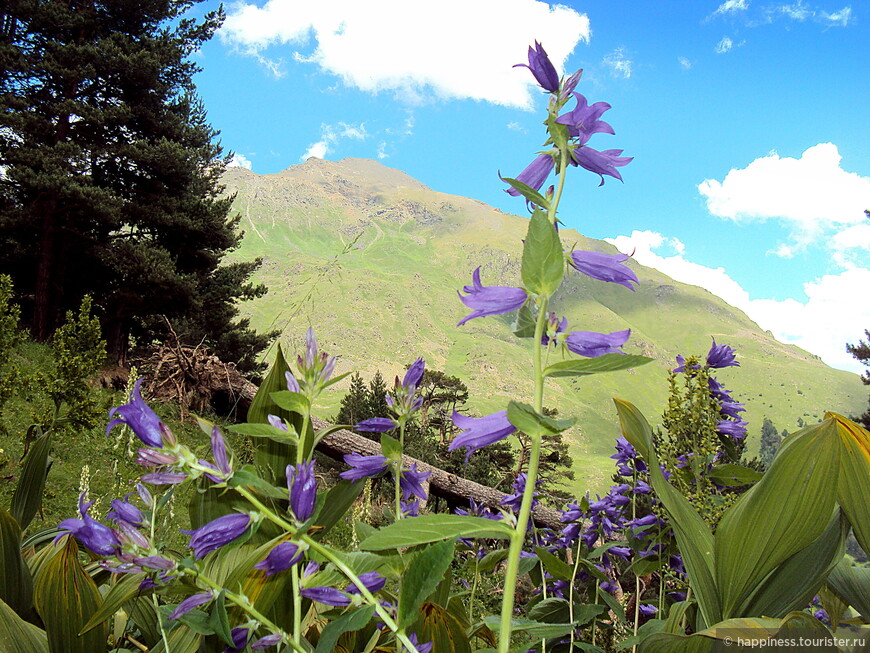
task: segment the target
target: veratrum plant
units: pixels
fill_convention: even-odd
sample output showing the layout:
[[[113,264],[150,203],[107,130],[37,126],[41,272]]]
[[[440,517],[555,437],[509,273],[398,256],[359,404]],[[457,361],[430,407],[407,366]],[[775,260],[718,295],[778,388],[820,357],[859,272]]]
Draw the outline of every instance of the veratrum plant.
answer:
[[[648,463],[653,488],[670,517],[698,608],[693,635],[687,637],[675,624],[666,632],[649,636],[641,645],[640,651],[708,651],[737,628],[754,634],[744,636],[763,640],[786,628],[810,629],[830,638],[832,634],[817,621],[804,619],[807,615],[795,612],[804,608],[823,586],[843,556],[844,542],[850,526],[864,551],[870,550],[870,433],[845,417],[828,412],[822,422],[797,431],[785,440],[766,475],[725,512],[714,537],[708,525],[685,498],[664,478],[653,446],[651,428],[642,414],[630,403],[616,399],[623,434]],[[840,572],[834,585],[849,594],[849,583]]]

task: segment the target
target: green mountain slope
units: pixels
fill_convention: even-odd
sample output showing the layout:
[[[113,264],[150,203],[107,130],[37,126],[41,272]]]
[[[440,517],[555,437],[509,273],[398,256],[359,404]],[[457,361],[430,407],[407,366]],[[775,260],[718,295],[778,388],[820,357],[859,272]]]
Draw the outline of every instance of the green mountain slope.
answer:
[[[306,327],[312,325],[326,351],[340,355],[338,371],[359,370],[366,378],[379,368],[388,379],[421,354],[429,365],[463,378],[472,393],[468,409],[479,414],[503,409],[509,397],[529,401],[533,387],[528,377],[531,340],[519,341],[510,332],[510,316],[476,319],[457,329],[456,323],[469,312],[456,295],[479,264],[484,285],[517,285],[526,218],[506,214],[478,201],[436,192],[403,173],[371,160],[347,159],[337,162],[313,159],[277,174],[261,176],[241,168],[229,168],[224,180],[228,192],[234,192],[246,237],[236,257],[265,259],[257,279],[269,285],[269,295],[243,307],[258,329],[280,328],[291,351],[299,347]],[[570,330],[613,331],[631,327],[632,336],[624,351],[653,357],[655,362],[631,371],[549,383],[545,403],[566,415],[579,415],[579,426],[569,433],[579,489],[604,487],[613,468],[609,458],[618,429],[611,397],[618,396],[636,403],[655,424],[664,406],[667,373],[677,354],[705,354],[712,338],[737,348],[742,367],[722,370],[718,377],[747,408],[746,418],[750,423],[751,451],[755,451],[763,417],[770,417],[779,429],[795,429],[798,419],[815,422],[827,409],[847,414],[862,411],[867,394],[857,375],[831,369],[814,356],[794,346],[779,343],[740,311],[703,289],[677,282],[658,271],[631,263],[641,282],[636,292],[571,272],[556,298],[555,311],[568,317]],[[560,232],[565,246],[613,253],[615,248],[604,242],[588,239],[573,230]],[[342,394],[336,394],[330,408],[334,411]]]

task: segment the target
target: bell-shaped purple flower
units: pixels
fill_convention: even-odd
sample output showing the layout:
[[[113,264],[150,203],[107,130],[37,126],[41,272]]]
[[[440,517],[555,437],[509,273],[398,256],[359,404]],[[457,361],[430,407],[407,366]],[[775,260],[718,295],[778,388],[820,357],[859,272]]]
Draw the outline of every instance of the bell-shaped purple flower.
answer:
[[[720,413],[725,416],[735,419],[735,420],[739,418],[739,412],[745,412],[745,404],[736,402],[722,402],[720,409]]]
[[[251,516],[241,513],[232,513],[220,517],[192,531],[181,531],[191,535],[189,546],[194,550],[195,559],[199,559],[211,552],[235,540],[245,533],[251,521]]]
[[[400,501],[400,506],[403,517],[415,517],[419,516],[420,502],[418,499],[414,499],[411,501]]]
[[[417,650],[418,653],[430,653],[435,643],[431,641],[424,644],[419,643],[416,633],[411,633],[409,636],[409,640],[414,646]],[[407,649],[402,645],[402,653],[406,653]]]
[[[203,605],[211,601],[214,597],[213,593],[211,591],[194,594],[180,602],[178,605],[168,617],[169,620],[173,620],[177,619],[196,607]]]
[[[495,286],[484,287],[480,280],[480,266],[473,272],[473,286],[464,286],[463,291],[470,294],[465,296],[459,295],[462,302],[469,308],[473,309],[472,313],[463,318],[456,326],[460,326],[472,319],[482,317],[506,313],[520,308],[525,302],[527,298],[526,292],[522,288]]]
[[[418,357],[412,365],[408,369],[403,379],[402,386],[407,390],[413,387],[415,390],[419,385],[421,380],[422,380],[425,369],[425,362],[422,357]]]
[[[106,430],[106,436],[117,424],[125,424],[130,427],[141,441],[150,446],[159,448],[163,446],[162,434],[168,431],[160,419],[141,397],[140,387],[144,379],[140,378],[136,382],[131,395],[131,402],[114,408],[109,413],[110,418],[116,413],[121,416],[110,421]]]
[[[280,643],[282,640],[282,635],[278,634],[272,634],[263,637],[253,642],[250,646],[253,651],[265,650]]]
[[[382,589],[386,583],[386,578],[377,572],[373,571],[360,574],[358,577],[363,586],[371,592],[373,593]],[[355,583],[351,583],[347,589],[348,594],[359,594],[360,590]]]
[[[286,466],[286,474],[289,497],[290,508],[297,521],[304,522],[311,516],[315,503],[317,488],[317,483],[314,471],[314,460],[307,463],[302,463],[296,466],[290,465]]]
[[[185,481],[188,477],[186,473],[180,472],[156,472],[141,476],[141,482],[156,485],[168,485],[179,484]]]
[[[265,575],[268,576],[287,570],[302,558],[303,552],[298,545],[291,542],[282,542],[272,549],[265,559],[254,565],[255,569],[265,570]]]
[[[298,393],[302,391],[301,390],[298,382],[294,376],[291,371],[286,371],[285,376],[287,388],[290,392],[294,392]]]
[[[129,493],[123,500],[114,499],[111,503],[112,510],[107,515],[107,519],[114,519],[117,521],[124,521],[130,524],[141,526],[144,518],[140,510],[134,505],[127,501],[130,495]]]
[[[614,134],[613,128],[606,122],[600,120],[601,115],[612,107],[607,102],[597,102],[589,107],[585,97],[578,93],[573,93],[577,103],[575,108],[559,117],[556,122],[567,126],[570,137],[578,139],[579,144],[584,145],[594,133]]]
[[[554,168],[554,160],[552,155],[548,154],[541,154],[534,159],[515,179],[536,190],[540,190]],[[511,196],[516,197],[520,195],[519,191],[512,187],[505,190]]]
[[[601,179],[599,186],[604,184],[603,175],[607,175],[622,181],[622,177],[616,168],[624,166],[633,160],[633,157],[621,157],[623,150],[610,150],[598,151],[588,146],[584,146],[573,150],[570,163],[600,175]]]
[[[607,254],[591,251],[575,250],[570,253],[569,264],[581,273],[598,280],[620,284],[633,291],[632,283],[639,284],[637,276],[632,270],[621,263],[631,258],[626,254]]]
[[[431,475],[431,471],[422,472],[417,470],[417,463],[414,463],[410,468],[402,471],[400,475],[400,487],[404,499],[408,500],[411,496],[415,496],[424,501],[427,499],[427,494],[422,485]]]
[[[463,431],[453,439],[448,448],[449,452],[461,447],[467,447],[466,461],[476,450],[502,440],[517,430],[509,421],[506,415],[508,411],[502,411],[479,418],[473,418],[462,415],[454,411],[452,417],[453,423]]]
[[[241,653],[245,649],[250,636],[249,629],[245,628],[234,628],[231,632],[231,638],[233,642],[233,646],[227,646],[222,653]]]
[[[340,477],[348,480],[355,481],[365,478],[376,476],[387,470],[389,466],[386,457],[382,455],[364,456],[354,452],[344,456],[343,461],[352,468],[339,474]]]
[[[229,477],[232,473],[228,458],[228,454],[225,440],[217,426],[213,426],[211,437],[211,445],[214,461],[219,471],[223,474],[224,478]]]
[[[361,421],[353,427],[355,431],[382,433],[396,428],[398,424],[395,420],[388,418],[377,418],[377,417]]]
[[[722,368],[732,366],[740,366],[740,363],[736,361],[736,351],[728,345],[724,344],[720,345],[716,344],[715,339],[713,339],[713,343],[707,355],[707,364],[713,368]]]
[[[545,90],[554,93],[559,92],[559,76],[542,45],[536,41],[534,47],[529,46],[528,53],[528,64],[517,64],[512,67],[525,67],[530,70],[538,83]]]
[[[324,604],[339,607],[349,606],[353,600],[351,595],[360,594],[360,590],[355,584],[351,584],[345,591],[338,590],[337,588],[320,586],[300,589],[300,594],[305,597]],[[362,584],[372,593],[376,592],[383,588],[387,579],[376,572],[368,572],[358,576]]]
[[[93,505],[93,501],[85,503],[86,494],[82,493],[79,498],[79,511],[82,519],[74,518],[63,520],[57,527],[70,533],[89,550],[99,555],[106,556],[115,554],[120,545],[120,543],[112,529],[89,516],[87,511]]]
[[[738,440],[745,438],[748,424],[745,420],[720,420],[717,425],[717,432],[731,437]]]
[[[565,338],[565,344],[571,352],[581,356],[593,358],[609,353],[624,353],[619,350],[628,340],[631,329],[627,329],[607,334],[583,331],[575,331],[568,334]]]

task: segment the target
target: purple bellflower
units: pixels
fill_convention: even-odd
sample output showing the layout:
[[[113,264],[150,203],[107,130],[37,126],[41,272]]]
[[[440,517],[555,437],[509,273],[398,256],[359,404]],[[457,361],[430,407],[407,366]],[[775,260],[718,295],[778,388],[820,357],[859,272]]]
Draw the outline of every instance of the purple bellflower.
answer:
[[[232,475],[232,470],[229,463],[228,454],[225,440],[217,426],[214,426],[211,434],[211,446],[215,464],[225,479]]]
[[[256,569],[264,570],[267,577],[280,572],[287,570],[302,558],[303,552],[300,547],[291,542],[282,542],[273,548],[264,560],[257,563],[254,567]]]
[[[534,159],[522,172],[517,175],[516,180],[521,182],[536,190],[540,190],[554,168],[554,160],[552,154],[541,154]],[[505,190],[511,196],[516,197],[520,195],[519,191],[512,187]]]
[[[317,483],[314,473],[314,461],[307,463],[302,463],[296,466],[287,465],[286,470],[287,485],[289,490],[289,497],[290,509],[298,522],[305,522],[311,515],[314,509],[317,487]]]
[[[627,329],[607,334],[583,331],[575,331],[565,335],[565,343],[569,350],[578,355],[591,358],[600,356],[609,353],[624,353],[619,350],[628,340],[631,329]]]
[[[144,518],[140,510],[127,500],[132,493],[125,495],[123,500],[114,499],[111,503],[112,511],[107,514],[107,519],[113,519],[117,521],[123,521],[133,525],[141,526]]]
[[[424,501],[427,499],[427,494],[422,485],[431,475],[431,471],[422,472],[417,470],[417,463],[414,463],[410,468],[402,471],[400,475],[400,488],[403,494],[403,498],[407,501],[410,497],[415,496]]]
[[[472,313],[463,318],[456,326],[460,326],[472,319],[482,317],[506,313],[520,308],[525,302],[528,296],[523,289],[514,287],[493,286],[485,287],[480,282],[480,266],[473,272],[473,286],[464,286],[463,291],[469,294],[465,296],[459,295],[462,302],[469,308],[473,309]]]
[[[168,617],[169,620],[173,620],[177,619],[193,609],[197,607],[205,604],[211,601],[214,597],[213,592],[209,591],[191,595],[178,604],[178,605]]]
[[[412,365],[408,369],[402,382],[402,386],[413,393],[419,385],[423,377],[425,369],[425,362],[422,357],[418,357]]]
[[[297,356],[298,367],[306,383],[318,388],[327,383],[332,375],[336,362],[336,357],[329,357],[327,353],[319,353],[313,328],[309,327],[306,333],[306,350],[305,357]],[[300,386],[294,377],[292,380],[284,374],[287,379],[288,387],[291,391],[300,391],[293,388]]]
[[[409,636],[409,640],[414,646],[417,649],[418,653],[430,653],[435,643],[431,641],[427,643],[423,644],[419,643],[416,633],[411,633]],[[406,653],[407,650],[403,645],[402,649],[402,653]]]
[[[189,545],[194,551],[195,558],[199,559],[211,552],[235,540],[245,533],[251,521],[251,516],[243,513],[232,513],[220,517],[192,531],[181,531],[191,536]]]
[[[257,640],[250,645],[250,648],[255,651],[264,650],[278,644],[282,641],[282,636],[279,634],[270,634]]]
[[[141,397],[140,387],[144,379],[140,378],[136,382],[131,395],[131,402],[111,409],[109,413],[110,418],[117,413],[121,416],[111,420],[107,426],[106,435],[118,424],[127,424],[142,442],[149,446],[159,448],[163,446],[163,435],[170,433],[160,419]]]
[[[603,176],[607,175],[622,181],[622,177],[616,168],[624,166],[633,160],[633,157],[621,157],[623,150],[610,150],[598,151],[587,146],[583,146],[572,151],[570,163],[600,175],[601,179],[599,186],[604,184]]]
[[[528,53],[528,64],[517,64],[512,67],[525,67],[530,70],[538,83],[542,88],[552,93],[559,92],[559,76],[542,45],[536,41],[534,47],[529,46]]]
[[[398,422],[390,418],[381,418],[377,417],[361,421],[353,427],[355,431],[382,433],[398,427]]]
[[[621,263],[631,258],[623,253],[613,255],[590,251],[577,250],[570,252],[569,264],[581,273],[598,280],[620,284],[633,291],[632,283],[639,284],[637,276],[633,271]]]
[[[715,339],[713,339],[713,343],[707,355],[707,364],[713,368],[722,368],[732,366],[738,366],[741,364],[736,361],[736,351],[728,345],[724,344],[720,345],[716,344]]]
[[[387,470],[389,466],[386,457],[382,455],[364,456],[354,452],[344,456],[344,462],[352,468],[339,474],[340,477],[348,480],[355,481],[365,478],[377,476]]]
[[[736,440],[741,440],[746,437],[748,423],[743,420],[720,420],[717,424],[717,432],[731,437]]]
[[[466,461],[476,450],[502,440],[517,430],[509,421],[506,415],[507,411],[502,411],[479,418],[473,418],[462,415],[454,411],[452,417],[453,423],[464,432],[455,437],[448,447],[449,452],[461,447],[467,447]]]
[[[300,594],[305,597],[324,604],[339,607],[349,606],[353,601],[353,595],[360,594],[359,588],[352,582],[344,592],[336,588],[319,586],[301,589]],[[359,575],[359,579],[368,591],[374,593],[383,588],[387,579],[376,572],[368,572]]]
[[[121,545],[112,529],[89,516],[88,511],[94,502],[85,503],[86,494],[82,493],[79,498],[79,511],[82,519],[74,518],[63,520],[57,527],[71,534],[88,549],[96,554],[106,556],[115,554]],[[55,538],[56,539],[67,533],[62,533]]]
[[[246,647],[249,637],[249,628],[234,628],[231,632],[231,638],[233,642],[233,646],[227,646],[222,653],[241,653]]]
[[[575,108],[559,117],[556,122],[567,126],[570,137],[579,139],[579,144],[584,145],[594,133],[601,133],[614,134],[613,128],[606,122],[600,120],[601,115],[612,107],[607,102],[597,102],[591,106],[587,106],[587,99],[579,93],[573,93],[578,105]]]

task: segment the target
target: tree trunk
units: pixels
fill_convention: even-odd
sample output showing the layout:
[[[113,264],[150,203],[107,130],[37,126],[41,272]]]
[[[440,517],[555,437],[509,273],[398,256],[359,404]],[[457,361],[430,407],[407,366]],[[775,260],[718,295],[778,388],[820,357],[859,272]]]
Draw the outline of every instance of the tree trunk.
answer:
[[[52,198],[37,201],[38,211],[41,216],[41,225],[39,257],[37,263],[33,320],[31,330],[33,337],[36,341],[43,342],[52,334],[56,325],[57,307],[56,278],[61,271],[57,269],[56,263],[60,260],[57,250],[56,201]]]

